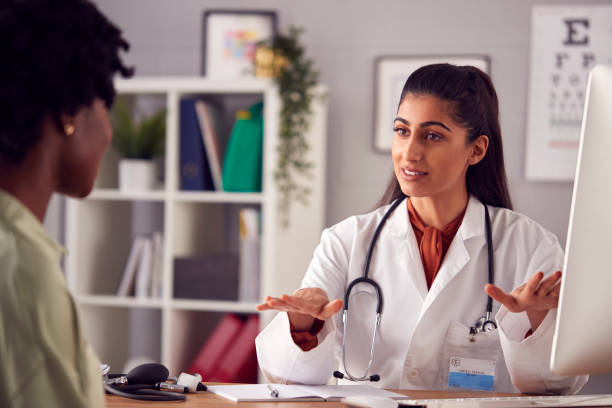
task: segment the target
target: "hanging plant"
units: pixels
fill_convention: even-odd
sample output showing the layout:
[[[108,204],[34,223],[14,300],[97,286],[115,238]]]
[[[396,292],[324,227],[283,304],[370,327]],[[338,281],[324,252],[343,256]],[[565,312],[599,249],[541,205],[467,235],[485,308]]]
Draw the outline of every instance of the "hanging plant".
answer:
[[[308,197],[311,190],[306,181],[312,177],[311,169],[313,164],[305,158],[310,147],[306,135],[310,125],[311,115],[311,104],[314,98],[313,89],[318,81],[319,73],[314,69],[312,60],[306,57],[304,53],[304,48],[299,42],[299,37],[304,30],[291,26],[287,34],[279,34],[272,40],[259,43],[256,50],[255,59],[255,72],[258,77],[273,77],[275,82],[278,86],[282,105],[280,116],[280,130],[278,150],[278,162],[274,175],[279,193],[279,211],[282,224],[287,227],[289,220],[289,210],[293,201],[299,201],[304,205],[308,205]]]

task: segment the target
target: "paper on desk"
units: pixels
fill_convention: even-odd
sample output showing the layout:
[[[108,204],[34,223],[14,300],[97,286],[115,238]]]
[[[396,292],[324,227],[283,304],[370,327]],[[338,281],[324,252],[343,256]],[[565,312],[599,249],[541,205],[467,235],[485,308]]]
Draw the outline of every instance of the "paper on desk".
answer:
[[[364,384],[345,384],[341,385],[318,385],[314,386],[304,385],[299,385],[295,386],[305,390],[307,390],[326,399],[338,399],[351,396],[361,396],[365,395],[370,396],[375,396],[391,398],[406,398],[406,396],[379,388]]]
[[[317,386],[299,385],[272,384],[272,387],[278,391],[279,397],[273,397],[267,384],[250,384],[248,385],[230,385],[208,386],[208,390],[218,395],[229,399],[236,402],[247,401],[268,401],[272,402],[277,401],[288,401],[292,400],[307,401],[338,400],[345,397],[354,396],[377,396],[391,398],[406,398],[406,396],[370,386],[361,384],[351,385],[321,385]]]
[[[322,400],[322,398],[306,391],[301,390],[295,386],[291,385],[275,384],[273,386],[278,392],[278,397],[273,397],[270,390],[266,384],[249,384],[247,385],[229,385],[207,386],[207,390],[218,395],[236,402],[249,401],[272,401],[299,400],[303,401]]]

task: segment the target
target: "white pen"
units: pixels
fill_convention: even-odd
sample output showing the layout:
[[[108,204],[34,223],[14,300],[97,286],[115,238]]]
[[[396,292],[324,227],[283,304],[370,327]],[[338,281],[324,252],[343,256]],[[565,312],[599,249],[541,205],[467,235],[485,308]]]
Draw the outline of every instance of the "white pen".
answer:
[[[279,397],[279,393],[277,389],[273,388],[271,384],[267,384],[267,388],[270,390],[270,394],[273,398],[277,398]]]

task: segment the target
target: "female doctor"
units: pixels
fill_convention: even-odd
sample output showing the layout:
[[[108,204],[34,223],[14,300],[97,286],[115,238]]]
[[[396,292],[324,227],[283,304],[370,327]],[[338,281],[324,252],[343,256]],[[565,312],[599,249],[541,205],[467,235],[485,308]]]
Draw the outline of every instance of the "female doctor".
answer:
[[[548,369],[559,289],[563,254],[556,237],[529,218],[513,211],[506,183],[496,92],[489,77],[474,67],[439,64],[419,68],[405,82],[394,124],[392,151],[394,175],[377,209],[364,215],[353,216],[325,230],[299,290],[293,294],[267,298],[257,309],[281,311],[255,339],[260,366],[270,381],[325,384],[335,369],[341,383],[352,379],[373,380],[384,388],[461,390],[472,389],[505,392],[576,393],[589,377],[559,377]],[[362,277],[366,274],[375,283],[354,283],[346,306],[345,293],[354,280]],[[378,292],[382,303],[379,327],[375,328]],[[374,235],[378,235],[369,262],[366,261]],[[347,322],[343,322],[341,310],[347,306]]]

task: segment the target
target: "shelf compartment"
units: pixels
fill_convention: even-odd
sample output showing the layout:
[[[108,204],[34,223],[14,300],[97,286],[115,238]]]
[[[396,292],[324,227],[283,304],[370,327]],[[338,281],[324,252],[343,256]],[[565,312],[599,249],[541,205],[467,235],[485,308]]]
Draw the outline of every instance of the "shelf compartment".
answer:
[[[70,251],[67,260],[67,268],[70,286],[76,295],[115,295],[119,287],[135,236],[149,234],[155,231],[163,232],[164,202],[97,200],[69,200],[68,205],[68,247]]]
[[[189,369],[198,353],[206,343],[209,338],[219,323],[227,314],[232,312],[226,310],[220,313],[189,310],[172,310],[171,315],[170,329],[171,337],[170,344],[172,344],[169,368],[171,373],[176,372],[178,373]],[[246,320],[252,313],[242,314],[232,313],[242,320]],[[205,372],[204,377],[213,374]],[[230,341],[236,340],[233,336]]]
[[[168,130],[168,124],[172,123],[169,109],[168,108],[168,98],[164,92],[139,93],[126,93],[119,91],[118,96],[125,100],[132,117],[137,124],[143,119],[151,116],[161,110],[165,110],[166,124],[165,149],[167,152],[168,144],[171,143]],[[96,189],[119,189],[119,165],[122,155],[116,150],[115,146],[111,144],[102,159],[95,185]],[[154,158],[157,178],[155,189],[164,189],[165,181],[165,163],[164,152],[158,157]],[[111,110],[111,118],[113,113]]]
[[[259,284],[261,273],[261,245],[258,237],[245,241],[240,238],[239,213],[242,209],[252,208],[261,213],[261,205],[253,205],[238,203],[227,204],[194,202],[174,202],[173,207],[172,223],[174,231],[170,255],[172,259],[170,267],[173,287],[171,292],[174,298],[199,300],[239,301],[238,300],[254,301],[259,298]],[[240,275],[241,267],[250,273]]]
[[[200,100],[205,102],[212,108],[208,110],[214,122],[215,133],[220,155],[220,165],[222,170],[227,146],[233,130],[238,112],[247,110],[253,105],[263,100],[264,96],[263,92],[247,93],[223,93],[215,92],[213,88],[208,92],[200,92],[195,88],[194,90],[178,90],[177,99],[178,124],[176,131],[178,149],[175,150],[176,176],[173,185],[177,187],[177,191],[194,191],[198,192],[205,191],[213,192],[214,188],[204,181],[205,189],[201,186],[203,190],[193,190],[199,185],[190,178],[183,179],[181,175],[184,169],[187,175],[191,174],[196,168],[196,174],[203,170],[205,180],[209,177],[205,175],[212,172],[211,165],[208,161],[205,146],[203,152],[204,158],[198,159],[198,155],[194,154],[195,149],[201,149],[203,145],[199,139],[203,138],[200,121],[193,108],[193,100]],[[186,163],[182,162],[181,151],[187,154]],[[181,112],[182,108],[189,108],[187,112]],[[201,170],[202,165],[208,169]],[[218,187],[217,192],[221,191]]]
[[[123,372],[126,363],[131,359],[140,362],[145,360],[159,362],[161,358],[161,310],[148,308],[111,307],[87,305],[83,304],[80,309],[81,315],[81,324],[89,342],[102,362],[108,364],[111,368],[111,372]]]
[[[239,211],[243,208],[252,207],[260,210],[262,206],[238,203],[228,204],[213,202],[181,201],[173,204],[172,224],[174,228],[174,236],[171,253],[173,257],[196,257],[210,254],[226,252],[238,254],[239,250]]]

